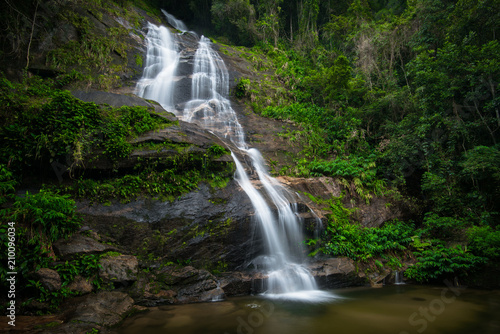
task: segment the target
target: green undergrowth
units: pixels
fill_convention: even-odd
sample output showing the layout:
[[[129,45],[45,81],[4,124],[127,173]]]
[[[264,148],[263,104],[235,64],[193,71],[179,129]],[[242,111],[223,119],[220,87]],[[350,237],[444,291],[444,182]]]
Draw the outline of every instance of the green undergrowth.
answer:
[[[99,262],[100,256],[91,254],[78,256],[66,261],[56,258],[52,246],[55,241],[69,237],[81,227],[82,219],[76,211],[75,202],[69,196],[46,190],[36,193],[27,192],[22,196],[10,196],[9,201],[10,205],[1,209],[0,214],[2,221],[0,228],[0,243],[7,248],[11,242],[15,244],[15,262],[11,263],[17,272],[16,279],[16,294],[20,309],[29,309],[34,302],[43,304],[45,311],[55,311],[62,301],[69,296],[74,296],[78,293],[69,290],[68,286],[78,275],[88,280],[96,289],[100,288],[101,281],[98,277]],[[39,281],[35,273],[41,268],[49,268],[57,271],[61,278],[61,289],[57,291],[51,291]],[[9,277],[8,272],[13,270],[3,265],[0,269],[0,277],[3,283]],[[2,166],[3,179],[13,180],[13,175]],[[2,262],[7,263],[7,252],[1,256]],[[11,192],[9,188],[5,190],[5,183],[1,183],[4,193]]]
[[[229,152],[224,147],[215,144],[204,150],[199,150],[186,143],[162,142],[147,142],[135,144],[133,139],[146,132],[157,130],[177,124],[162,117],[146,107],[126,107],[114,108],[81,101],[60,88],[60,81],[69,81],[72,77],[63,76],[54,80],[42,80],[36,77],[28,78],[22,83],[15,84],[1,77],[0,101],[7,107],[3,110],[4,120],[0,127],[0,135],[7,144],[0,148],[0,157],[9,163],[9,168],[19,179],[28,178],[33,171],[67,180],[61,185],[47,186],[55,189],[59,188],[77,198],[87,198],[97,202],[107,202],[112,199],[128,201],[138,196],[148,196],[165,200],[172,200],[181,194],[197,189],[199,182],[205,182],[216,188],[225,187],[232,174],[232,163],[214,161]],[[127,170],[120,169],[120,160],[135,159],[132,167]],[[129,157],[133,151],[146,152],[146,156]],[[99,171],[91,166],[106,164],[107,171]]]
[[[72,96],[69,92],[60,89],[61,83],[71,79],[73,77],[63,76],[55,80],[42,80],[36,77],[28,78],[22,83],[13,83],[4,78],[0,78],[0,100],[6,107],[3,111],[4,120],[0,125],[0,135],[6,144],[0,150],[1,161],[8,161],[11,168],[20,174],[25,173],[34,168],[48,169],[55,164],[62,165],[71,174],[74,168],[79,167],[89,161],[103,157],[114,163],[118,160],[127,157],[134,147],[128,141],[142,133],[168,126],[172,123],[144,107],[124,107],[117,108],[98,106],[94,103],[84,102]]]
[[[124,203],[128,202],[139,197],[149,197],[164,201],[173,201],[181,195],[197,189],[200,183],[208,183],[212,189],[224,188],[230,180],[234,171],[232,163],[222,163],[214,162],[209,154],[192,154],[186,153],[165,159],[157,158],[143,159],[136,164],[133,171],[129,171],[125,176],[107,177],[97,179],[87,176],[83,176],[77,179],[69,186],[54,186],[79,199],[85,199],[93,203],[110,203],[113,199]]]
[[[351,216],[355,209],[348,209],[343,202],[343,196],[322,200],[306,194],[314,201],[331,213],[327,215],[327,225],[319,238],[307,240],[307,244],[311,250],[310,257],[321,253],[330,256],[347,256],[370,271],[378,271],[387,268],[394,270],[405,270],[405,277],[420,282],[437,282],[444,279],[457,277],[465,279],[481,269],[487,264],[496,264],[500,259],[500,231],[493,229],[489,226],[472,226],[461,221],[447,217],[442,217],[432,214],[427,216],[423,225],[419,226],[410,222],[404,222],[396,220],[384,223],[381,227],[365,227],[353,222]],[[462,241],[457,244],[457,234],[462,235]]]
[[[99,261],[105,254],[91,254],[78,256],[66,261],[61,261],[54,265],[47,263],[40,263],[43,267],[55,270],[59,275],[61,279],[61,289],[57,291],[51,291],[44,287],[40,281],[35,279],[29,279],[25,287],[26,291],[31,296],[28,300],[24,302],[24,306],[28,308],[35,302],[45,304],[47,312],[52,312],[57,311],[64,300],[70,297],[77,296],[78,292],[70,290],[68,286],[74,281],[77,276],[81,276],[85,280],[90,283],[94,290],[98,290],[103,287],[103,283],[98,274],[100,266]],[[42,313],[40,311],[36,313]]]

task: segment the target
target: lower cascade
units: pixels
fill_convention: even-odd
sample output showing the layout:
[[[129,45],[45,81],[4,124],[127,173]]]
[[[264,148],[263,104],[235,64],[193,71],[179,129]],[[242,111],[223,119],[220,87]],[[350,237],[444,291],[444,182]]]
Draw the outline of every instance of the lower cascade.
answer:
[[[250,263],[268,277],[264,294],[269,297],[316,301],[331,297],[327,292],[318,290],[314,278],[304,264],[302,224],[295,208],[292,203],[295,196],[268,174],[263,157],[257,149],[248,147],[245,141],[243,130],[229,101],[229,75],[223,60],[212,48],[210,40],[203,36],[199,39],[197,50],[194,57],[191,92],[191,100],[185,103],[182,110],[173,109],[172,103],[175,90],[175,68],[179,61],[176,38],[167,28],[149,24],[146,66],[143,76],[136,88],[136,95],[157,101],[167,110],[173,110],[177,117],[183,121],[196,123],[225,140],[232,149],[231,155],[236,165],[235,179],[249,197],[255,211],[255,217],[261,229],[264,240],[264,254]],[[256,177],[264,190],[264,195],[255,187],[244,167],[235,153],[249,157]],[[275,210],[270,207],[264,196],[273,203]],[[176,19],[165,12],[170,22]]]

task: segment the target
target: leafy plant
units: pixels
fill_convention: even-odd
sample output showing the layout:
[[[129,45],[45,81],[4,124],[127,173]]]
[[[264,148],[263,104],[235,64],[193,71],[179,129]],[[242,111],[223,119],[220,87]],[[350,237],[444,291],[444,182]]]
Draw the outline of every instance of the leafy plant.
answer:
[[[6,202],[10,199],[14,198],[15,187],[17,184],[13,177],[13,173],[4,165],[0,163],[0,206]]]
[[[50,250],[51,244],[58,239],[67,237],[73,233],[80,227],[81,219],[75,210],[76,206],[74,201],[70,199],[68,195],[60,195],[47,190],[42,190],[36,194],[26,193],[25,197],[18,198],[14,204],[10,219],[25,227],[27,232],[26,236],[29,244],[40,244]]]
[[[239,98],[241,98],[245,97],[249,95],[250,85],[250,79],[246,78],[240,78],[237,83],[234,91],[234,95]]]
[[[414,279],[420,282],[426,282],[446,278],[446,276],[464,276],[476,269],[485,262],[485,258],[477,256],[470,252],[464,247],[458,245],[454,247],[446,247],[442,242],[434,242],[432,248],[427,249],[414,253],[418,258],[418,262],[413,266],[409,267],[405,272],[405,276],[411,279]]]
[[[489,259],[494,261],[500,259],[500,231],[496,230],[489,226],[474,226],[467,230],[468,243],[468,247],[471,252],[475,255],[485,257]]]

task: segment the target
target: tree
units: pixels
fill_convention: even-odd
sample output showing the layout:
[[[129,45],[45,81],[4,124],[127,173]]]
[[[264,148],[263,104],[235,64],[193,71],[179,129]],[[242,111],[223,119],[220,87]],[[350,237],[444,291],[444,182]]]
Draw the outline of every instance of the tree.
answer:
[[[243,45],[251,45],[254,41],[256,33],[255,32],[255,10],[253,5],[247,0],[215,0],[212,5],[211,8],[212,21],[218,33],[227,35],[233,42]]]

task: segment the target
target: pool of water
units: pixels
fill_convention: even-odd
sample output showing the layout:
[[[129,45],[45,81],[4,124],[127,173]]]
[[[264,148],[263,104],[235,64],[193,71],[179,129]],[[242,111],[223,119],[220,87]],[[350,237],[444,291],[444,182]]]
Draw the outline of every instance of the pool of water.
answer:
[[[117,334],[133,334],[137,333],[152,334],[160,333],[205,334],[283,334],[314,333],[321,334],[366,333],[375,334],[380,333],[409,334],[413,333],[440,334],[500,333],[500,290],[457,289],[450,287],[439,287],[400,285],[383,287],[379,289],[365,288],[353,288],[330,291],[331,297],[318,302],[306,302],[303,298],[292,300],[254,296],[231,298],[222,302],[191,304],[153,308],[147,313],[138,314],[128,319],[118,328],[113,331]]]

